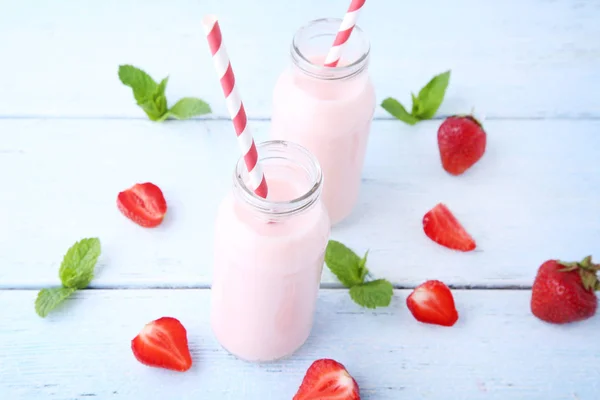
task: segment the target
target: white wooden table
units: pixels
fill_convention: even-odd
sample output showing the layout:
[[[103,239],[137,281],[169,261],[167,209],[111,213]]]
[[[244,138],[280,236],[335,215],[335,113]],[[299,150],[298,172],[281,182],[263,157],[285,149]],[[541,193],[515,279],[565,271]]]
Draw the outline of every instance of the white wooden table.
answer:
[[[311,361],[325,356],[343,362],[359,383],[363,399],[598,399],[600,395],[600,317],[567,326],[548,325],[530,315],[530,289],[537,267],[550,257],[576,261],[591,253],[600,259],[600,2],[592,0],[482,0],[370,1],[359,20],[372,42],[371,72],[379,102],[390,95],[410,105],[410,95],[437,73],[452,68],[451,83],[437,119],[409,127],[377,109],[368,151],[359,203],[350,219],[332,229],[332,236],[360,252],[370,249],[369,267],[376,276],[391,279],[396,289],[391,306],[369,312],[353,303],[328,270],[324,271],[314,330],[307,343],[289,360],[261,365],[240,362],[220,348],[208,327],[213,227],[216,206],[229,187],[231,170],[238,155],[235,139],[199,22],[205,13],[217,13],[257,141],[267,139],[273,83],[288,60],[289,43],[296,28],[313,18],[342,16],[348,0],[266,1],[204,0],[0,1],[0,399],[291,399]],[[168,99],[194,95],[210,102],[213,114],[188,121],[150,122],[116,76],[119,63],[141,66],[157,80],[169,75]],[[488,150],[478,165],[460,178],[448,176],[439,165],[435,135],[442,117],[473,108],[486,115]],[[164,315],[178,317],[187,328],[195,366],[185,374],[145,367],[134,360],[129,343],[145,323]],[[76,239],[99,236],[103,249],[93,284],[44,320],[35,315],[33,303],[39,288],[59,285],[57,273],[64,252]],[[404,304],[410,289],[427,279],[440,279],[452,286],[461,319],[453,328],[416,323]],[[157,230],[142,229],[123,217],[115,207],[116,194],[135,182],[151,181],[163,188],[169,204],[168,218]],[[478,242],[478,250],[469,254],[452,252],[427,240],[420,227],[423,214],[440,200],[448,204]]]

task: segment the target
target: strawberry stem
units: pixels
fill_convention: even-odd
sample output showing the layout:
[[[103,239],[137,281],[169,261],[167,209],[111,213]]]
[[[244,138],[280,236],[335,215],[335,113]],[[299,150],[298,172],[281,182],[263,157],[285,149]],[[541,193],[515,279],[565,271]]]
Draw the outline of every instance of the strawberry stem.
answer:
[[[570,262],[556,261],[561,265],[565,267],[559,270],[562,272],[568,272],[578,270],[584,287],[587,290],[596,291],[600,291],[600,282],[596,274],[600,269],[600,264],[594,264],[592,261],[592,256],[590,255],[585,257],[582,261],[578,262]]]

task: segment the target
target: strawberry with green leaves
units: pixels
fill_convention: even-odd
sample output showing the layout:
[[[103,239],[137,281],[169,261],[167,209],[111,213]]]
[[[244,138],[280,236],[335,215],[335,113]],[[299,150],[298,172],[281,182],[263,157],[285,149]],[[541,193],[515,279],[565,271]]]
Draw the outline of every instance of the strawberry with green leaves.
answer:
[[[539,267],[532,288],[532,293],[530,306],[533,314],[538,318],[549,323],[562,324],[585,320],[595,315],[597,308],[597,299],[595,291],[600,289],[600,283],[596,274],[600,269],[600,264],[591,263],[593,259],[589,256],[578,262],[565,262],[557,260],[548,260]]]

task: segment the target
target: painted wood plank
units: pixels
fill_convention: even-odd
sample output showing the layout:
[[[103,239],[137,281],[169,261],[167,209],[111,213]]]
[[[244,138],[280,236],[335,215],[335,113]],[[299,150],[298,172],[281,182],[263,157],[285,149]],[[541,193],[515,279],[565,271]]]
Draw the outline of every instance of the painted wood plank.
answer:
[[[542,323],[529,313],[529,291],[454,291],[460,318],[453,328],[420,324],[413,319],[405,305],[406,291],[397,291],[389,308],[379,311],[366,311],[353,304],[344,290],[321,290],[312,336],[294,356],[282,361],[257,365],[238,360],[224,351],[213,338],[209,325],[209,290],[89,290],[80,293],[44,321],[33,311],[34,291],[0,291],[3,316],[0,320],[0,393],[7,399],[85,400],[91,397],[101,399],[291,399],[311,362],[319,358],[333,358],[345,364],[361,386],[361,399],[462,399],[595,400],[600,386],[600,343],[591,339],[600,328],[600,318],[596,317],[578,324],[559,326]],[[187,327],[194,367],[184,374],[144,367],[135,360],[130,349],[130,341],[146,322],[165,315],[177,317]]]
[[[94,287],[206,287],[211,283],[213,226],[217,204],[231,186],[231,176],[238,149],[229,121],[193,121],[156,124],[144,121],[4,120],[0,122],[0,263],[0,288],[37,288],[58,283],[57,271],[64,253],[73,242],[85,236],[98,236],[104,246]],[[413,286],[428,278],[440,278],[449,284],[495,286],[530,285],[539,264],[549,258],[580,259],[590,253],[600,258],[600,174],[594,160],[600,159],[600,121],[488,121],[488,152],[477,165],[461,177],[452,177],[441,169],[436,142],[437,121],[427,122],[410,128],[396,121],[376,121],[370,141],[359,202],[352,216],[334,229],[331,236],[362,253],[370,248],[369,265],[374,275],[392,280],[396,285]],[[116,194],[136,182],[153,181],[163,189],[170,208],[162,227],[152,230],[139,227],[122,216],[116,208]],[[422,231],[422,216],[438,202],[445,202],[478,242],[478,250],[468,254],[453,252],[430,241]],[[253,123],[258,142],[267,139],[268,122]],[[322,279],[325,285],[335,284],[335,278],[326,270]]]
[[[169,74],[168,98],[172,101],[185,96],[198,96],[210,101],[216,116],[227,116],[221,90],[216,80],[199,21],[206,12],[219,15],[242,95],[250,117],[269,117],[271,110],[271,93],[277,77],[288,61],[288,51],[294,31],[309,20],[326,17],[341,17],[347,8],[348,0],[272,1],[203,0],[146,1],[124,0],[88,1],[63,0],[42,4],[34,0],[13,1],[1,0],[0,5],[0,90],[0,116],[146,117],[134,103],[129,89],[121,85],[117,77],[118,64],[132,63],[145,69],[158,80]],[[517,0],[495,1],[463,0],[397,1],[368,2],[359,22],[372,41],[372,60],[370,68],[379,101],[391,95],[410,105],[410,91],[416,92],[435,74],[452,68],[453,73],[448,94],[439,114],[467,112],[473,107],[491,117],[550,117],[555,118],[600,117],[600,79],[599,2],[563,0]],[[387,115],[378,107],[377,117]]]

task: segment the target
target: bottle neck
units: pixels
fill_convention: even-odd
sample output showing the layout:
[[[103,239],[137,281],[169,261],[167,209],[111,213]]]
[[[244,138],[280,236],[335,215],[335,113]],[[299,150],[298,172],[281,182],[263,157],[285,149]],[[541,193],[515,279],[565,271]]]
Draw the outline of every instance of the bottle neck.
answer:
[[[249,177],[243,157],[240,158],[236,166],[233,182],[233,190],[235,197],[261,219],[269,221],[279,221],[304,212],[312,208],[320,198],[323,178],[321,168],[315,156],[303,147],[293,142],[274,140],[261,143],[257,147],[260,162],[262,166],[269,189],[269,194],[266,199],[255,194],[253,189],[250,185]]]
[[[348,79],[357,75],[366,70],[368,66],[370,50],[370,44],[364,33],[359,27],[355,26],[349,39],[343,47],[341,59],[337,67],[324,67],[324,61],[335,39],[342,19],[315,19],[299,29],[294,36],[291,48],[291,56],[293,64],[303,73],[314,78],[325,80],[335,80]]]

